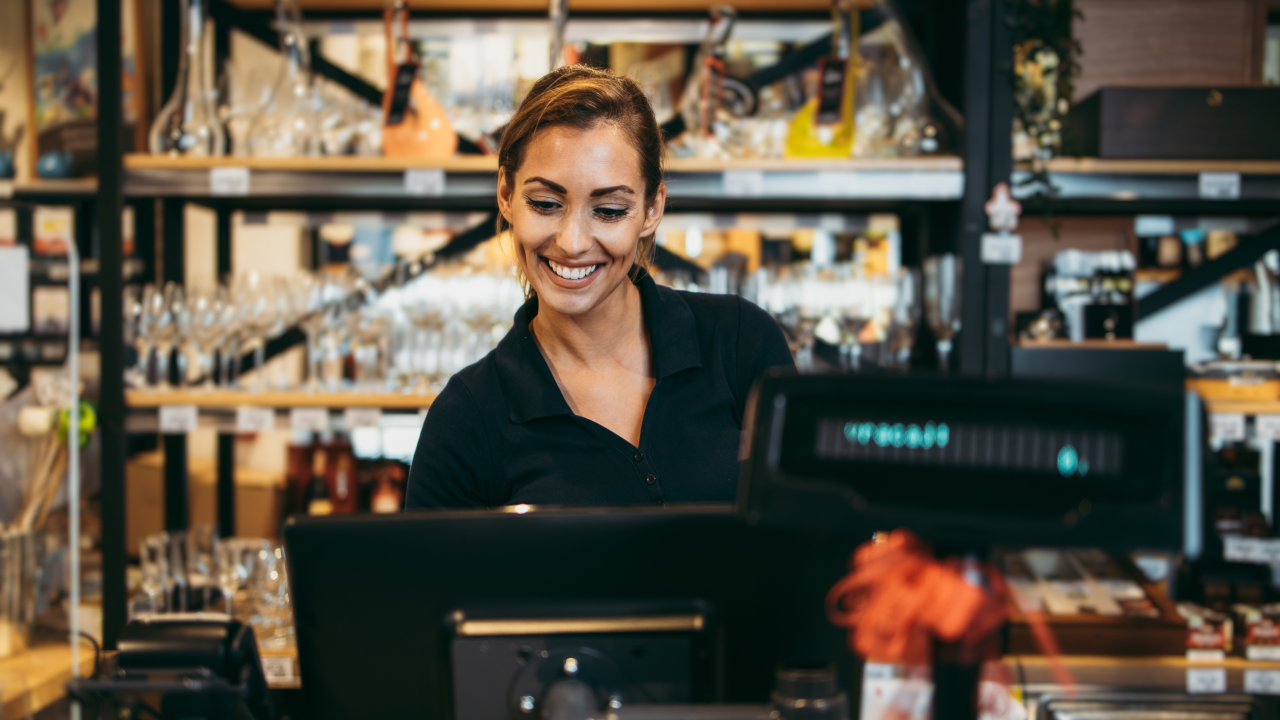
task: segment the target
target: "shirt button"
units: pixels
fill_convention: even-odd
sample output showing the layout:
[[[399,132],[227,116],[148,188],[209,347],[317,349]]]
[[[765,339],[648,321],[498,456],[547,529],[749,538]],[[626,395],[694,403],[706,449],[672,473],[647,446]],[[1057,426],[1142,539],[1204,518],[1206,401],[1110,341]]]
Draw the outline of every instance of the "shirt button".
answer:
[[[653,474],[649,474],[645,479],[646,484],[651,485],[655,484],[657,480],[656,476]]]
[[[633,457],[634,462],[638,463],[644,461],[644,456],[643,452],[637,450],[634,454]]]

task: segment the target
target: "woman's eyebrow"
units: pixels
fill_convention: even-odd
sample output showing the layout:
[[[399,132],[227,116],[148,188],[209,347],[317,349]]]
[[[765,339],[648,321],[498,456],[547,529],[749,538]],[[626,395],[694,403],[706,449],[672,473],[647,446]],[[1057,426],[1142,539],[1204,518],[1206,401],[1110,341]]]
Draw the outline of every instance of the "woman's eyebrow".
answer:
[[[563,194],[566,194],[566,190],[563,186],[543,178],[535,176],[527,179],[524,184],[534,183],[535,182],[543,184],[553,191]]]
[[[602,188],[594,190],[590,193],[590,197],[599,197],[611,194],[615,192],[625,192],[634,195],[634,191],[629,187],[625,185],[618,185],[616,186]]]

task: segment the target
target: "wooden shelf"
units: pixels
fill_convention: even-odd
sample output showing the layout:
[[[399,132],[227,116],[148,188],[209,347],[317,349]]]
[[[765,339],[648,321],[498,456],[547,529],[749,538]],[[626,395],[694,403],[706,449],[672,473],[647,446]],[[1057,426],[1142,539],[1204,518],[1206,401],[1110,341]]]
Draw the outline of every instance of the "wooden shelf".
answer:
[[[1142,160],[1058,157],[1049,161],[1048,168],[1051,173],[1072,174],[1143,174],[1176,175],[1197,174],[1203,172],[1238,172],[1244,175],[1280,175],[1280,161],[1272,160]],[[1019,169],[1029,169],[1029,165],[1019,164]]]
[[[642,13],[706,13],[717,0],[630,0],[573,0],[571,12]],[[408,0],[409,9],[416,12],[521,13],[535,13],[546,15],[548,8],[546,0]],[[735,0],[734,7],[741,13],[830,13],[831,0]],[[385,5],[384,0],[302,0],[301,5],[304,12],[381,12]],[[275,0],[232,0],[233,4],[245,10],[269,11],[275,8]],[[856,0],[857,7],[868,8],[874,4],[870,0]]]
[[[129,154],[124,157],[125,170],[182,170],[197,171],[220,167],[243,167],[253,171],[332,172],[392,172],[413,169],[442,169],[448,172],[498,172],[496,156],[462,155],[439,161],[428,161],[400,158],[348,156],[276,158],[248,157],[193,158],[143,154]],[[772,172],[845,171],[888,171],[955,172],[963,170],[963,159],[953,156],[940,157],[841,159],[837,160],[805,159],[730,159],[667,158],[666,169],[671,172],[690,173],[706,173],[738,170]]]
[[[14,720],[35,715],[66,695],[65,685],[71,679],[71,666],[70,645],[64,642],[39,645],[18,656],[0,660],[0,720]],[[81,676],[92,674],[95,660],[93,645],[82,641],[80,651]]]
[[[132,409],[153,409],[168,405],[193,405],[201,408],[230,410],[240,407],[270,407],[274,408],[317,407],[334,409],[357,408],[378,408],[394,410],[416,410],[429,407],[434,399],[434,394],[425,395],[394,393],[375,393],[359,391],[343,392],[271,391],[262,392],[192,389],[188,390],[154,391],[129,389],[125,391],[125,405]]]
[[[1239,400],[1204,398],[1205,410],[1210,413],[1241,414],[1248,416],[1280,414],[1280,399],[1274,400]]]
[[[1153,282],[1166,283],[1178,279],[1182,274],[1181,268],[1137,268],[1134,273],[1134,278],[1135,282],[1145,282],[1149,281]]]
[[[1164,351],[1168,349],[1167,345],[1163,343],[1141,343],[1126,339],[1111,340],[1099,339],[1086,339],[1078,342],[1066,339],[1040,340],[1019,339],[1017,343],[1018,347],[1036,349],[1078,349],[1101,350],[1139,350]]]
[[[226,157],[210,158],[176,157],[147,154],[129,154],[124,156],[125,170],[175,170],[198,171],[221,167],[242,167],[254,171],[331,172],[392,172],[413,169],[440,169],[450,172],[498,172],[496,156],[461,155],[439,161],[363,156],[298,157],[280,158],[252,157]]]

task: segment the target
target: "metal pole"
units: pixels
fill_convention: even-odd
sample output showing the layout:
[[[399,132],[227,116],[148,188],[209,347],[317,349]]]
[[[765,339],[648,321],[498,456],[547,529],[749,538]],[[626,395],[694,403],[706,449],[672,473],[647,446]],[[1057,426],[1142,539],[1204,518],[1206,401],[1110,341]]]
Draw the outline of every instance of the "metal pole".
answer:
[[[98,234],[100,246],[101,340],[100,428],[102,435],[101,501],[103,556],[103,650],[113,650],[126,620],[125,543],[125,496],[124,367],[122,281],[123,256],[121,217],[123,210],[122,160],[121,15],[120,0],[97,0],[98,127],[97,161],[98,191],[96,203]]]
[[[1012,144],[1014,109],[1012,70],[1013,57],[1012,32],[1007,19],[1012,10],[1007,0],[994,0],[992,15],[992,53],[990,71],[990,109],[988,117],[989,137],[989,156],[985,189],[988,196],[997,184],[1010,182],[1013,167]],[[987,265],[986,270],[985,374],[993,379],[1009,375],[1009,317],[1010,265]]]
[[[983,206],[989,194],[988,171],[990,135],[986,130],[990,121],[992,46],[993,0],[968,0],[965,67],[964,108],[966,130],[964,140],[965,190],[961,208],[960,229],[960,252],[963,258],[962,328],[959,340],[959,360],[961,374],[980,375],[985,372],[986,328],[986,277],[981,259],[981,237],[987,226]]]

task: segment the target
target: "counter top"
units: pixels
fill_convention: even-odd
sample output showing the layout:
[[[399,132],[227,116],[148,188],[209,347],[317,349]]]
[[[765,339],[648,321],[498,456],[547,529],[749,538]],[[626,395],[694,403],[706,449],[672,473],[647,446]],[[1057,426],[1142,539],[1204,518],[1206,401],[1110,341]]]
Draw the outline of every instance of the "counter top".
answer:
[[[23,654],[0,660],[0,720],[14,720],[34,715],[66,695],[65,685],[71,679],[71,659],[69,642],[39,644]],[[93,645],[82,640],[80,653],[81,675],[93,673],[95,658]]]

